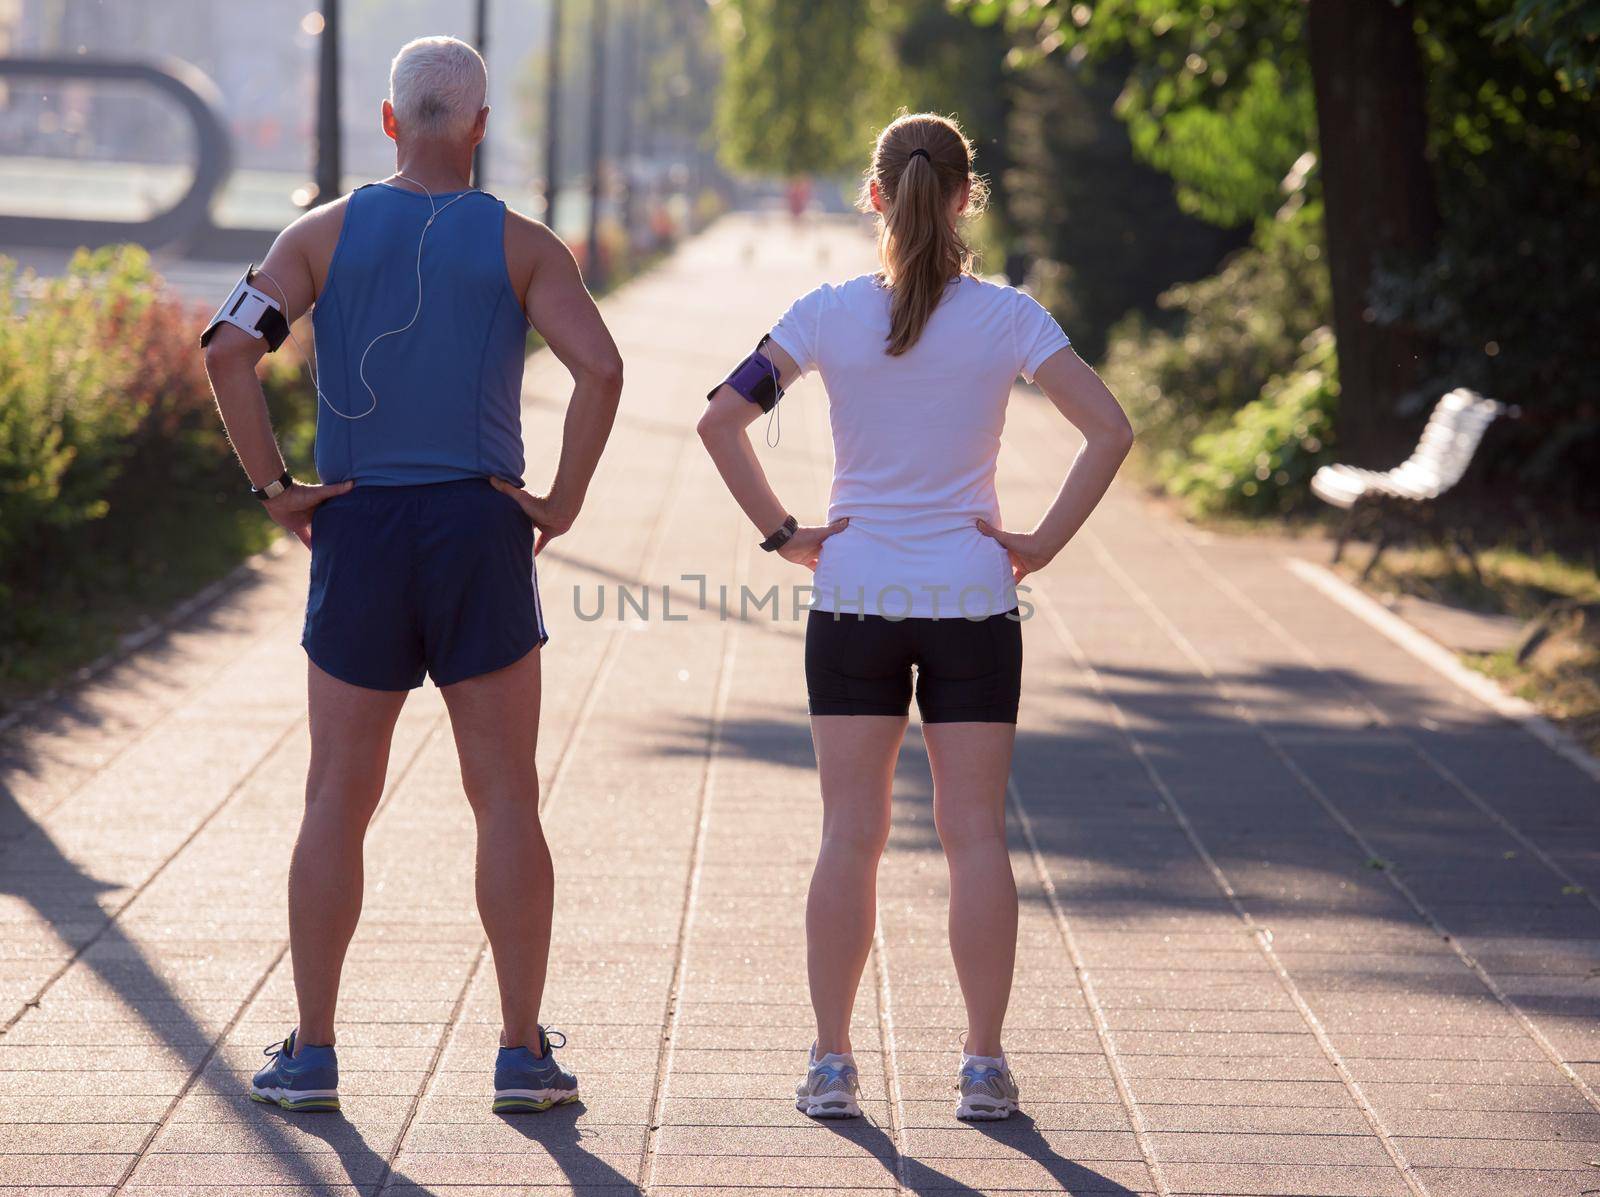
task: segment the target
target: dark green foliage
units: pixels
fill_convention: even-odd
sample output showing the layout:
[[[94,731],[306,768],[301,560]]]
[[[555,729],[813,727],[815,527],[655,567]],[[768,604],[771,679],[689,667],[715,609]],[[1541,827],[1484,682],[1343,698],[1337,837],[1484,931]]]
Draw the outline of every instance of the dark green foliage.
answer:
[[[1392,263],[1379,276],[1373,307],[1379,321],[1408,323],[1427,333],[1432,346],[1414,406],[1416,417],[1443,389],[1464,384],[1524,408],[1524,419],[1492,432],[1473,477],[1494,486],[1536,487],[1541,498],[1593,515],[1600,510],[1600,407],[1592,380],[1600,375],[1600,110],[1592,98],[1563,90],[1528,44],[1482,36],[1484,24],[1508,6],[1504,0],[1449,4],[1431,3],[1422,42],[1429,66],[1430,103],[1444,226],[1437,254],[1421,264]]]
[[[1498,45],[1517,38],[1539,54],[1543,64],[1553,70],[1563,89],[1583,93],[1592,93],[1600,79],[1600,7],[1591,0],[1515,0],[1509,11],[1493,19],[1488,27]]]
[[[1014,90],[1006,61],[1013,37],[997,27],[975,28],[950,10],[943,0],[900,0],[890,8],[888,48],[894,66],[892,92],[876,123],[885,124],[891,109],[903,106],[912,111],[934,111],[955,115],[974,146],[978,171],[992,183],[984,233],[991,242],[1009,243],[1013,239],[1014,225],[1005,180],[1016,158],[1009,126]],[[1001,270],[1005,262],[984,262],[985,270]],[[864,168],[867,148],[863,144],[861,156]]]
[[[1028,66],[1017,78],[1009,141],[1014,164],[1002,180],[1016,242],[1036,260],[1028,278],[1036,295],[1067,328],[1081,354],[1096,361],[1105,352],[1110,327],[1131,310],[1152,311],[1157,295],[1176,281],[1202,276],[1246,239],[1240,233],[1219,229],[1179,210],[1169,178],[1134,157],[1125,128],[1111,113],[1116,84],[1111,72],[1090,72],[1055,56]]]
[[[1174,327],[1156,329],[1141,317],[1131,317],[1114,334],[1104,369],[1107,381],[1129,409],[1142,442],[1155,451],[1168,473],[1187,452],[1193,438],[1226,422],[1231,413],[1257,397],[1271,378],[1293,371],[1308,339],[1327,323],[1330,303],[1326,270],[1322,268],[1321,214],[1317,204],[1290,202],[1277,219],[1261,224],[1250,247],[1231,256],[1215,276],[1171,288],[1159,300]]]
[[[1183,498],[1194,514],[1282,515],[1308,503],[1310,477],[1332,458],[1333,419],[1339,392],[1335,344],[1331,332],[1323,327],[1307,338],[1305,349],[1289,373],[1271,378],[1255,400],[1234,412],[1214,430],[1197,436],[1166,482],[1170,492]]]
[[[31,686],[69,664],[94,656],[138,615],[184,596],[271,538],[271,525],[247,495],[213,404],[196,338],[207,313],[171,298],[140,248],[120,247],[78,254],[64,278],[18,280],[13,265],[0,259],[0,707],[12,685]],[[264,382],[290,460],[302,461],[309,453],[314,407],[295,365],[284,352],[269,361]],[[30,297],[24,310],[14,297],[19,285]]]
[[[1303,50],[1303,4],[1278,0],[956,0],[957,6],[983,23],[1003,23],[1030,36],[1039,53],[1114,64],[1121,81],[1116,108],[1139,155],[1171,177],[1182,208],[1221,225],[1239,225],[1271,212],[1279,203],[1278,183],[1314,138],[1314,121],[1308,64]]]
[[[1435,250],[1423,261],[1380,261],[1368,299],[1374,320],[1420,336],[1420,371],[1397,440],[1409,440],[1440,393],[1456,385],[1471,385],[1524,408],[1524,420],[1492,431],[1472,478],[1589,516],[1600,510],[1600,410],[1591,381],[1600,373],[1600,117],[1592,94],[1600,64],[1600,7],[1591,0],[1411,0],[1426,81],[1429,148],[1442,225]],[[1295,145],[1314,146],[1302,4],[1267,0],[957,0],[969,16],[1025,31],[1040,55],[1087,57],[1126,78],[1117,108],[1140,155],[1170,173],[1182,203],[1213,220],[1261,218],[1276,204],[1271,184]],[[1264,223],[1254,249],[1236,258],[1210,283],[1174,289],[1164,301],[1181,324],[1174,332],[1130,322],[1111,348],[1109,369],[1149,438],[1164,446],[1164,474],[1170,476],[1200,430],[1214,431],[1225,412],[1254,403],[1268,377],[1286,370],[1305,333],[1326,319],[1326,282],[1320,261],[1302,261],[1298,281],[1286,266],[1298,254]]]

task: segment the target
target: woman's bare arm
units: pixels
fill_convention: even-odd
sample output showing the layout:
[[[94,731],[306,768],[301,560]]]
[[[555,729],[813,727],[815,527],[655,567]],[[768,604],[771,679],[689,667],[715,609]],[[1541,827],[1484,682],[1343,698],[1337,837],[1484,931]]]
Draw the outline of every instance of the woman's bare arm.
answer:
[[[772,488],[746,432],[751,424],[763,414],[760,408],[725,383],[711,396],[696,429],[731,494],[761,535],[766,537],[783,525],[789,513]],[[779,551],[786,559],[815,568],[822,542],[845,527],[848,521],[843,519],[830,526],[801,527]],[[780,387],[787,387],[799,376],[799,368],[789,354],[769,340],[763,350],[778,370]]]
[[[1132,427],[1119,403],[1093,370],[1071,348],[1064,348],[1046,360],[1035,373],[1035,382],[1057,408],[1082,434],[1085,440],[1051,506],[1032,531],[1024,533],[1002,531],[978,520],[979,530],[997,540],[1011,556],[1015,580],[1044,567],[1067,545],[1102,499],[1131,447],[1134,437]]]

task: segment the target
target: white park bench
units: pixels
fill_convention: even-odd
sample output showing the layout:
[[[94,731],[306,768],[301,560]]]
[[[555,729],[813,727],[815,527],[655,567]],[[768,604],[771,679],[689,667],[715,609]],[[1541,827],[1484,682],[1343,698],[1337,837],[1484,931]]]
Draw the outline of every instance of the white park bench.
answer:
[[[1445,394],[1435,406],[1416,448],[1404,463],[1388,471],[1374,471],[1339,463],[1322,467],[1314,476],[1310,487],[1321,500],[1348,512],[1339,532],[1332,561],[1338,563],[1352,534],[1363,524],[1377,523],[1377,536],[1373,552],[1361,575],[1365,581],[1393,539],[1399,523],[1429,532],[1439,543],[1450,543],[1464,556],[1476,579],[1480,576],[1470,540],[1459,527],[1443,524],[1438,514],[1438,500],[1462,479],[1489,425],[1498,417],[1517,418],[1521,410],[1460,387]]]

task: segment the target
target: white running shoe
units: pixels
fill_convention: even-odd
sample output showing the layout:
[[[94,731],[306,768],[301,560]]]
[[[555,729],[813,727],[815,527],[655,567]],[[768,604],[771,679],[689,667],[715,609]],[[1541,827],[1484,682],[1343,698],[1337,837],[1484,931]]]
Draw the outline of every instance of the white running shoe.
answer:
[[[812,1118],[854,1118],[862,1115],[857,1100],[859,1090],[857,1069],[852,1055],[831,1053],[817,1060],[814,1045],[809,1056],[806,1078],[796,1089],[796,1109]]]
[[[956,1115],[959,1119],[976,1120],[998,1120],[1007,1118],[1019,1108],[1019,1089],[1004,1057],[980,1057],[963,1054],[957,1085],[960,1095]]]

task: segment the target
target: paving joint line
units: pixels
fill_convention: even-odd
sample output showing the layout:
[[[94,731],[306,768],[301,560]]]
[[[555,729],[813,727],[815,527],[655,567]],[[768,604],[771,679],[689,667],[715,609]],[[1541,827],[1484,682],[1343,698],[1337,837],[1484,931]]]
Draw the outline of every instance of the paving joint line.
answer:
[[[567,775],[568,765],[597,705],[600,692],[613,667],[622,639],[624,627],[620,622],[610,633],[600,661],[592,674],[553,771],[551,781],[537,804],[542,817],[551,807]],[[441,1034],[436,1055],[431,1062],[386,1162],[384,1180],[378,1190],[378,1197],[384,1192],[415,1116],[436,1075],[437,1065],[460,1027],[460,1015],[473,982],[491,948],[485,935]],[[686,440],[675,460],[666,498],[659,508],[641,555],[640,574],[647,574],[658,558],[661,548],[661,531],[682,485],[684,464],[687,459]]]
[[[648,1195],[655,1181],[658,1142],[663,1120],[682,1007],[682,992],[687,978],[689,949],[704,862],[707,833],[725,719],[733,681],[740,623],[731,620],[726,627],[706,748],[706,759],[696,806],[695,835],[690,854],[677,935],[677,945],[665,1005],[647,1128],[640,1159],[640,1191]],[[748,537],[740,537],[735,556],[735,573],[740,579],[747,575],[749,560]]]
[[[289,944],[285,939],[270,963],[247,993],[234,1014],[223,1027],[176,1095],[172,1098],[161,1117],[146,1136],[111,1190],[113,1196],[122,1193],[138,1168],[143,1163],[155,1141],[170,1123],[171,1116],[199,1082],[206,1068],[216,1056],[227,1037],[242,1020],[244,1013],[266,985],[271,976],[288,954]]]
[[[1305,664],[1330,681],[1372,720],[1387,729],[1482,814],[1528,851],[1566,885],[1578,889],[1589,904],[1600,914],[1600,899],[1553,858],[1536,842],[1413,737],[1404,726],[1399,724],[1342,676],[1331,671],[1313,650],[1246,594],[1200,554],[1189,539],[1164,528],[1159,528],[1158,533],[1188,557],[1202,575],[1266,630],[1298,656]]]
[[[1088,539],[1096,557],[1135,603],[1141,607],[1216,691],[1256,733],[1307,793],[1370,859],[1383,859],[1362,833],[1258,720],[1247,704],[1236,698],[1189,640],[1170,620],[1143,588],[1123,570],[1091,532]],[[1600,1112],[1600,1098],[1567,1062],[1529,1016],[1421,900],[1390,865],[1378,871],[1513,1018],[1558,1071],[1596,1112]]]
[[[445,1023],[441,1030],[421,1082],[411,1100],[376,1187],[375,1197],[382,1197],[389,1189],[394,1177],[394,1170],[404,1146],[405,1139],[423,1102],[427,1097],[438,1075],[438,1067],[454,1036],[460,1013],[464,1008],[474,982],[489,951],[488,944],[485,939],[470,966]]]
[[[875,904],[875,913],[872,956],[877,994],[880,1047],[889,1101],[891,1143],[895,1151],[894,1174],[897,1193],[906,1193],[909,1188],[907,1177],[908,1161],[904,1142],[905,1118],[902,1087],[900,1078],[886,943],[882,931],[881,909]]]
[[[186,1096],[193,1090],[233,1029],[241,1022],[253,1002],[288,955],[290,944],[286,938],[272,959],[213,1041],[207,1051],[143,1142],[113,1190],[113,1194],[120,1193],[129,1181]],[[415,749],[386,790],[374,812],[371,821],[375,822],[409,775],[426,748],[437,736],[441,716],[436,716],[428,731],[421,736]],[[239,783],[240,788],[244,785],[248,777]],[[231,793],[224,804],[232,799]],[[283,736],[293,730],[293,725]]]
[[[51,974],[17,1012],[0,1025],[0,1039],[32,1011],[38,1009],[51,988],[96,944],[112,929],[127,910],[206,829],[253,779],[261,768],[289,738],[301,721],[298,717],[292,719],[211,810],[205,814],[168,856],[160,862],[121,904],[108,915],[100,928],[72,952],[59,968]]]
[[[1199,837],[1180,804],[1132,730],[1121,707],[1110,694],[1101,677],[1047,595],[1041,592],[1039,605],[1076,664],[1088,675],[1091,685],[1108,708],[1113,721],[1173,817],[1241,922],[1252,932],[1252,938],[1313,1037],[1414,1197],[1427,1197],[1429,1193],[1339,1052],[1273,947],[1270,930],[1258,924],[1241,902],[1233,885]]]
[[[1161,1165],[1141,1110],[1116,1049],[1114,1033],[1096,992],[1089,969],[1077,942],[1014,777],[1008,776],[1007,790],[1030,853],[1034,869],[1051,911],[1059,934],[1086,1002],[1102,1054],[1109,1066],[1117,1093],[1159,1197],[1171,1197],[1172,1190]]]
[[[1492,712],[1534,738],[1592,780],[1600,781],[1600,761],[1571,734],[1541,713],[1533,703],[1508,692],[1491,678],[1464,665],[1456,654],[1329,569],[1299,556],[1289,556],[1279,562],[1287,571],[1362,622]]]

